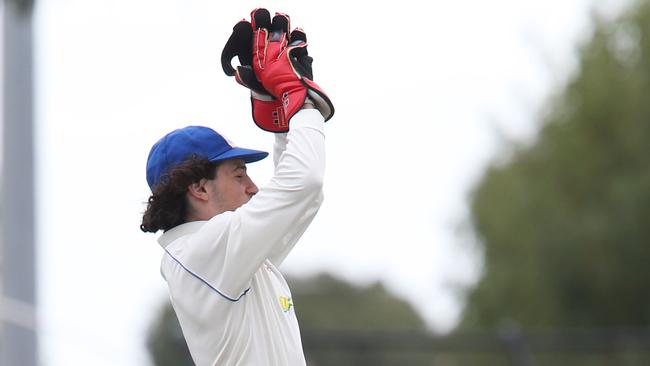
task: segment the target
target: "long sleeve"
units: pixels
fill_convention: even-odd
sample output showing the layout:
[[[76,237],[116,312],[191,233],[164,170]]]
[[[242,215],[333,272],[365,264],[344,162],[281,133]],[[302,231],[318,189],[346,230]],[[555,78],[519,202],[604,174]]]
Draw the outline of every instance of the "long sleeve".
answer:
[[[273,155],[274,167],[277,168],[282,154],[285,150],[288,142],[287,133],[276,133],[275,136],[274,148]]]
[[[249,202],[233,212],[226,212],[211,219],[189,238],[190,245],[183,245],[182,253],[172,253],[191,270],[227,296],[237,298],[249,287],[252,276],[267,258],[277,266],[282,262],[316,215],[323,198],[322,188],[325,165],[325,140],[323,128],[323,118],[317,110],[302,110],[292,118],[291,129],[286,136],[276,136],[274,156],[275,168],[273,177]]]

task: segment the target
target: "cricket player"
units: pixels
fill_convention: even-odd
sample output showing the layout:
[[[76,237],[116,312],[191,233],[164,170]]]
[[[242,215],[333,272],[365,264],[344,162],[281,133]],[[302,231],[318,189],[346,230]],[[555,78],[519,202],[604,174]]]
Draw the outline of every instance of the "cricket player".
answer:
[[[227,74],[235,76],[239,83],[251,89],[251,100],[254,122],[265,130],[275,133],[273,177],[266,186],[258,188],[248,175],[246,165],[265,158],[269,153],[235,146],[209,127],[190,126],[172,131],[154,144],[147,159],[147,181],[152,191],[140,228],[146,232],[164,231],[158,240],[164,251],[160,270],[169,287],[170,297],[194,362],[200,366],[248,365],[253,366],[289,366],[306,364],[291,292],[278,268],[316,215],[323,199],[322,189],[325,165],[324,122],[333,115],[334,109],[328,97],[312,79],[311,60],[306,51],[306,37],[300,29],[289,33],[289,16],[277,13],[272,20],[266,9],[254,9],[251,22],[243,21],[236,25],[223,53],[222,62]],[[235,72],[229,63],[236,54],[241,64]]]

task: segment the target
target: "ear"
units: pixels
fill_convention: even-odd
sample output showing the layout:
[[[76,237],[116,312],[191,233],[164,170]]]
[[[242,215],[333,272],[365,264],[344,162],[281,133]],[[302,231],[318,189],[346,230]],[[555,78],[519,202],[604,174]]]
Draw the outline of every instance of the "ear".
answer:
[[[188,192],[189,196],[195,199],[202,201],[207,201],[209,198],[209,196],[205,186],[207,179],[202,179],[198,182],[192,183],[188,188]]]

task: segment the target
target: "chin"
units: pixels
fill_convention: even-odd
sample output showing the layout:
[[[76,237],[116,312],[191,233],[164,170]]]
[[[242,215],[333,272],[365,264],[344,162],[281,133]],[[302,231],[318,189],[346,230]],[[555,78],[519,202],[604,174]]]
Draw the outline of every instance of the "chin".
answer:
[[[230,211],[234,211],[238,209],[247,203],[249,201],[246,201],[234,206]]]

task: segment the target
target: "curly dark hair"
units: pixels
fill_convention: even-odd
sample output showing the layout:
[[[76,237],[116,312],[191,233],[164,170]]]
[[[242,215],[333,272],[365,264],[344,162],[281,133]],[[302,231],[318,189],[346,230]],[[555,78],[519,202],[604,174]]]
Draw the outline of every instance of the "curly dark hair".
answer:
[[[153,187],[153,191],[147,202],[147,207],[143,215],[142,223],[139,228],[144,232],[149,232],[154,233],[160,230],[166,231],[187,221],[188,205],[186,194],[188,187],[192,184],[198,182],[202,179],[215,179],[218,163],[210,162],[207,158],[194,155],[176,166],[162,176],[159,183]]]

